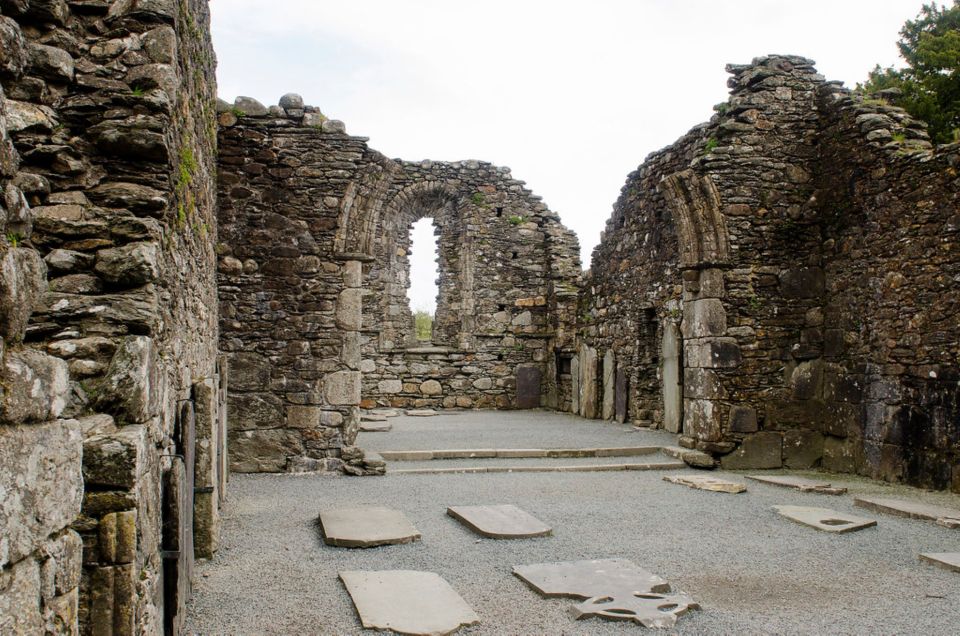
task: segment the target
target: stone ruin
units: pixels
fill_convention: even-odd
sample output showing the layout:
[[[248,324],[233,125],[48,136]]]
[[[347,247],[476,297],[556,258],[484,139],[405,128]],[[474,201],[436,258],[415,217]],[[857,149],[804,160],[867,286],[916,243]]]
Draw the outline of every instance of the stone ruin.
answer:
[[[666,429],[728,468],[816,467],[960,492],[960,282],[959,147],[931,148],[923,127],[898,108],[853,94],[818,75],[808,59],[774,55],[729,68],[731,98],[673,145],[651,155],[627,180],[588,272],[581,272],[576,236],[507,169],[482,163],[389,160],[293,94],[269,109],[247,98],[217,103],[206,0],[1,0],[0,5],[0,337],[0,633],[155,633],[180,630],[194,560],[214,554],[229,471],[329,470],[364,475],[383,471],[355,445],[361,408],[546,408]],[[439,299],[432,343],[416,343],[407,298],[410,225],[432,217],[440,245]]]

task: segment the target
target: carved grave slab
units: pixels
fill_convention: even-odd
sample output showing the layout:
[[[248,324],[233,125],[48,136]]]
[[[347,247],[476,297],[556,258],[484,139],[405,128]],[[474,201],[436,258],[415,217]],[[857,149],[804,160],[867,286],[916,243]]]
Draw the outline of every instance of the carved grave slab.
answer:
[[[461,627],[479,623],[479,617],[444,579],[435,573],[403,570],[385,571],[340,571],[339,575],[352,599],[364,628],[393,631],[401,634],[422,635],[443,635],[453,633]]]
[[[855,516],[829,509],[823,508],[787,505],[773,506],[781,515],[795,522],[815,528],[822,531],[834,533],[847,533],[878,525],[875,520]]]
[[[887,498],[863,497],[858,497],[853,500],[856,506],[876,511],[910,518],[936,521],[945,527],[960,527],[960,510],[913,501]],[[957,524],[950,523],[957,520]]]
[[[687,486],[691,488],[715,492],[721,492],[733,494],[745,492],[748,488],[743,484],[739,483],[702,475],[676,475],[672,476],[664,476],[663,480],[668,482]]]
[[[517,400],[517,409],[526,409],[539,408],[541,397],[541,372],[538,367],[526,366],[520,366],[517,370],[516,382]]]
[[[485,537],[497,539],[513,539],[538,537],[550,535],[553,531],[550,527],[517,506],[507,504],[502,505],[466,506],[449,507],[446,511],[448,515],[455,518],[475,532]]]
[[[515,566],[512,572],[545,597],[571,597],[585,600],[572,608],[577,619],[595,616],[611,620],[631,620],[648,627],[670,627],[675,625],[677,618],[691,610],[699,609],[699,605],[688,596],[680,592],[672,593],[670,583],[624,559],[591,560]]]
[[[382,545],[411,543],[422,538],[419,532],[402,512],[387,507],[354,507],[322,510],[319,516],[319,520],[326,544],[341,547],[373,547]]]
[[[846,493],[848,489],[841,487],[834,487],[828,482],[819,481],[797,476],[783,475],[748,475],[746,478],[763,483],[794,489],[803,492],[812,492],[824,494],[837,495]]]
[[[921,553],[919,556],[920,560],[930,563],[951,571],[960,572],[960,552],[955,552],[951,553]]]

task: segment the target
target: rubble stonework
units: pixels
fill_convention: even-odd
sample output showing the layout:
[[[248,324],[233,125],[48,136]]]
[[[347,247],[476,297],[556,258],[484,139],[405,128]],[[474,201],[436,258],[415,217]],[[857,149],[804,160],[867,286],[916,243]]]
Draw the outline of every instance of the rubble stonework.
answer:
[[[0,436],[0,485],[19,496],[11,518],[3,518],[4,553],[0,605],[0,632],[160,633],[164,628],[163,606],[173,613],[186,599],[173,599],[160,583],[175,577],[160,552],[170,547],[161,524],[184,525],[190,515],[171,516],[171,511],[193,506],[193,492],[183,491],[181,501],[171,501],[168,476],[185,453],[185,405],[206,396],[196,435],[207,447],[195,470],[198,487],[198,554],[208,557],[215,546],[222,471],[211,476],[222,449],[217,391],[214,175],[216,145],[214,65],[205,0],[88,2],[26,0],[0,4],[0,79],[4,114],[1,145],[4,237],[1,241],[4,381]],[[180,564],[187,569],[193,556],[181,550]]]
[[[293,106],[264,108],[248,97],[221,107],[220,160],[220,265],[221,347],[231,356],[231,462],[238,471],[300,470],[304,464],[333,470],[342,466],[342,449],[354,444],[361,406],[493,408],[516,407],[518,368],[535,367],[541,375],[542,406],[555,407],[562,398],[556,378],[556,355],[572,345],[572,321],[580,272],[576,237],[506,169],[481,162],[402,162],[388,159],[368,148],[365,138],[351,137],[294,94],[280,99]],[[417,343],[408,300],[410,229],[415,220],[433,217],[439,238],[439,298],[432,343]]]
[[[584,352],[593,358],[612,349],[628,382],[629,417],[642,424],[682,428],[681,443],[721,456],[722,465],[730,468],[823,467],[931,487],[960,489],[960,447],[958,443],[958,300],[957,146],[932,150],[922,125],[897,108],[857,96],[817,75],[809,59],[770,55],[746,65],[730,65],[732,96],[709,122],[696,127],[672,146],[654,153],[627,181],[594,259],[581,301],[579,400],[579,413],[594,412],[604,391],[594,367],[584,375]],[[682,340],[682,366],[676,367],[676,333]],[[672,408],[675,392],[682,391],[682,416]]]
[[[729,67],[732,93],[713,118],[653,155],[629,177],[586,275],[579,268],[577,238],[508,169],[477,161],[449,162],[389,160],[291,92],[269,108],[250,98],[217,103],[207,1],[203,0],[17,0],[0,5],[0,633],[150,634],[179,631],[194,559],[216,553],[228,471],[341,471],[355,475],[383,474],[384,459],[355,445],[361,408],[549,408],[676,431],[701,466],[830,469],[960,492],[958,169],[958,145],[932,149],[922,125],[883,101],[865,99],[821,78],[806,58],[772,55]],[[407,298],[411,224],[432,217],[439,242],[439,298],[432,342],[417,343]]]

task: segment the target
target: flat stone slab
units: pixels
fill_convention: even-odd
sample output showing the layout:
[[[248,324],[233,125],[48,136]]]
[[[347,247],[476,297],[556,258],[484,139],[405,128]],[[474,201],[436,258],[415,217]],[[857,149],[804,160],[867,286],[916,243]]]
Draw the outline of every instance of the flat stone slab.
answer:
[[[841,487],[834,487],[828,482],[814,480],[798,476],[782,475],[747,475],[746,478],[763,483],[794,489],[803,492],[813,492],[822,494],[839,495],[846,493],[848,489]]]
[[[391,417],[395,417],[401,415],[401,413],[398,409],[388,408],[379,408],[375,409],[371,409],[370,413],[390,418]]]
[[[384,421],[360,421],[359,430],[363,432],[389,432],[392,428],[392,424],[390,423],[384,417]]]
[[[960,572],[960,552],[955,552],[951,553],[921,553],[919,556],[920,560],[930,563],[951,571]]]
[[[632,620],[647,627],[670,627],[675,625],[677,618],[691,610],[699,609],[699,605],[683,593],[671,593],[671,585],[661,578],[624,559],[601,559],[584,561],[537,564],[513,567],[513,573],[545,597],[569,597],[586,600],[572,608],[575,618],[580,619],[595,616],[611,620]]]
[[[437,411],[430,409],[411,409],[404,412],[407,416],[420,417],[429,417],[438,415]]]
[[[960,527],[960,510],[913,501],[887,498],[863,497],[856,497],[853,503],[857,506],[876,511],[910,518],[937,521],[939,525],[956,528]]]
[[[339,575],[352,599],[364,628],[393,631],[401,634],[438,636],[453,633],[462,627],[479,624],[479,617],[444,579],[435,573],[404,570],[383,571],[340,571]]]
[[[366,413],[361,415],[361,422],[383,422],[387,421],[387,417],[384,415],[373,413]]]
[[[552,529],[542,522],[517,506],[507,504],[499,505],[464,506],[448,507],[447,514],[455,518],[475,532],[485,537],[496,539],[514,539],[546,536],[552,534]]]
[[[878,525],[875,520],[855,516],[825,508],[785,505],[773,506],[781,515],[798,523],[812,527],[822,531],[834,533],[845,533],[860,530]]]
[[[668,482],[687,486],[691,488],[715,492],[721,492],[733,494],[745,492],[747,488],[744,484],[702,475],[693,475],[689,476],[679,475],[673,476],[664,476],[663,480]]]
[[[341,547],[372,547],[391,544],[403,544],[418,540],[422,537],[419,532],[410,522],[402,512],[387,507],[354,507],[322,510],[319,516],[319,520],[326,544]]]

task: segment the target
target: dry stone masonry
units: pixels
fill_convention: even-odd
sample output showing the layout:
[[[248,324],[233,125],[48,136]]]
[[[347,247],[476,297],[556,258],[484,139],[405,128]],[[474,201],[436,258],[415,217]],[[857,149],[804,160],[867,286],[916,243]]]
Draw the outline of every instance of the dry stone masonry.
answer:
[[[214,175],[216,136],[213,107],[213,58],[206,1],[198,0],[83,1],[19,0],[0,3],[0,106],[4,237],[0,272],[3,374],[0,419],[0,489],[3,493],[0,633],[158,633],[174,627],[189,591],[189,569],[194,555],[210,556],[217,546],[218,510],[223,489],[223,377],[218,370],[214,239],[216,235]]]
[[[341,471],[355,475],[383,474],[384,459],[355,445],[362,409],[546,408],[667,429],[687,448],[668,451],[707,468],[824,468],[960,492],[960,248],[960,148],[931,148],[922,124],[881,100],[866,99],[822,78],[804,57],[769,56],[729,67],[731,95],[714,116],[647,160],[629,176],[587,273],[581,272],[576,236],[506,168],[478,161],[443,162],[388,159],[293,93],[269,107],[243,96],[232,105],[217,101],[206,0],[0,0],[0,633],[154,634],[180,631],[195,559],[215,554],[228,471]],[[408,298],[411,224],[431,217],[439,244],[438,307],[431,342],[417,343]]]
[[[609,415],[610,374],[597,361],[612,350],[617,364],[612,385],[615,400],[624,399],[632,421],[682,432],[681,443],[716,455],[726,468],[820,467],[960,491],[960,414],[958,403],[960,255],[958,248],[958,146],[931,148],[922,124],[881,101],[864,99],[817,75],[810,60],[788,56],[768,56],[746,65],[729,65],[731,97],[710,121],[695,128],[673,145],[653,154],[627,181],[594,259],[581,301],[575,408],[583,416]]]
[[[249,98],[239,98],[234,105],[221,104],[219,191],[221,346],[230,356],[230,443],[232,468],[241,472],[344,468],[353,473],[380,472],[353,448],[362,407],[459,408],[557,407],[565,397],[556,362],[572,346],[573,323],[580,272],[577,238],[506,169],[481,162],[392,161],[368,147],[364,138],[348,136],[341,123],[327,118],[290,93],[269,109]],[[417,343],[408,300],[410,229],[415,220],[433,217],[439,240],[439,296],[432,343]]]

